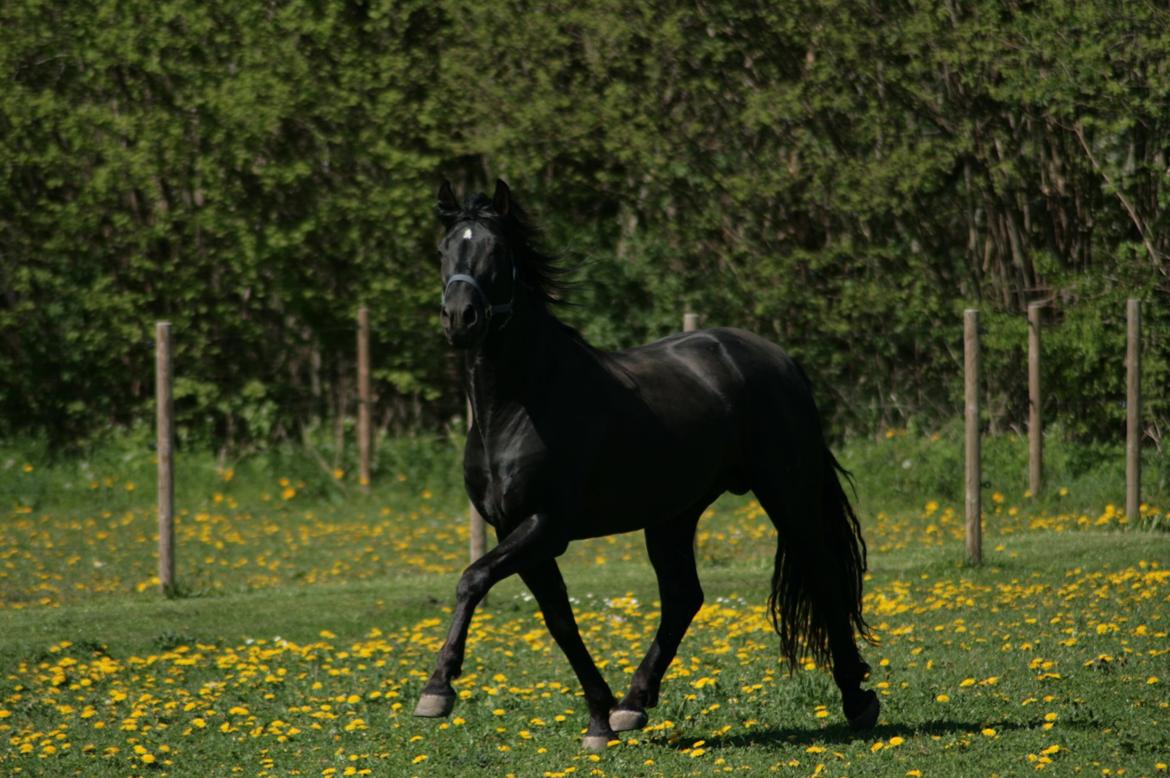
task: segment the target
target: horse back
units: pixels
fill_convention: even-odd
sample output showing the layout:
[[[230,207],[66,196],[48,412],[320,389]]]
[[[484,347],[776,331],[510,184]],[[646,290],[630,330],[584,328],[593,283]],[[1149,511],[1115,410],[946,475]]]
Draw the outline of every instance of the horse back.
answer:
[[[750,489],[752,453],[759,435],[805,426],[809,418],[816,424],[816,413],[803,371],[779,346],[742,329],[718,328],[674,335],[654,343],[606,355],[604,368],[609,375],[605,390],[592,392],[585,469],[583,501],[588,512],[598,517],[597,534],[604,530],[635,529],[701,510],[723,491],[742,493]]]

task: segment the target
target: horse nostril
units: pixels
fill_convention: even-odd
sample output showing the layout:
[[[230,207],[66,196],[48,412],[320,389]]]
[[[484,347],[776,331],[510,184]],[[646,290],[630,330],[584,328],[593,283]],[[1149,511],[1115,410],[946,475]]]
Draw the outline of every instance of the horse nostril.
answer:
[[[445,307],[441,309],[441,320],[444,325],[449,324],[451,316],[449,311]]]
[[[471,327],[475,325],[477,318],[477,313],[473,305],[467,305],[464,309],[462,313],[463,327]]]

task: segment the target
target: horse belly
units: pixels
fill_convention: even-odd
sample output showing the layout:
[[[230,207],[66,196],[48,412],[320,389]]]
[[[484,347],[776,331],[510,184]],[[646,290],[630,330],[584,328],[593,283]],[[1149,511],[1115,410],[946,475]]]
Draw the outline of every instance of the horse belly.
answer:
[[[703,507],[718,494],[734,486],[736,468],[730,453],[733,448],[725,425],[716,429],[696,430],[695,434],[665,439],[649,434],[642,438],[624,439],[624,444],[605,447],[609,453],[596,461],[585,493],[586,537],[637,530],[684,516]]]

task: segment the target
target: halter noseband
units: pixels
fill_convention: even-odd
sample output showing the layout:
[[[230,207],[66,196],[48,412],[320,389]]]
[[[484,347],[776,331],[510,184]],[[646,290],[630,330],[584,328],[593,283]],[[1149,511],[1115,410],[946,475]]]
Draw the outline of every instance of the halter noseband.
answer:
[[[463,282],[471,286],[482,302],[487,320],[489,324],[496,313],[508,314],[509,320],[513,310],[513,306],[515,299],[517,272],[517,266],[513,261],[512,270],[512,295],[508,302],[500,304],[492,304],[476,279],[471,275],[460,273],[452,274],[447,281],[441,299],[441,305],[445,305],[448,293],[453,284]]]

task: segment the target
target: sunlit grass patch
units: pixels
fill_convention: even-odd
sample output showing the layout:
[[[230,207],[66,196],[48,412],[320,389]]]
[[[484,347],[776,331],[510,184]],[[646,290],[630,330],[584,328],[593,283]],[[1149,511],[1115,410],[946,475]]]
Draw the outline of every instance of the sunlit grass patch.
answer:
[[[1006,487],[988,489],[984,502],[985,568],[963,568],[961,507],[941,494],[916,492],[911,505],[874,506],[871,478],[859,479],[861,513],[871,557],[864,611],[880,643],[863,648],[884,710],[876,731],[856,735],[845,726],[831,677],[808,661],[789,674],[763,610],[776,540],[772,524],[751,497],[722,499],[704,515],[696,542],[707,599],[672,666],[647,730],[625,734],[602,755],[584,755],[577,749],[586,714],[578,685],[525,590],[513,581],[500,586],[474,621],[455,714],[441,723],[409,715],[447,626],[455,581],[467,555],[466,499],[444,482],[396,476],[362,496],[346,470],[211,468],[182,495],[178,525],[179,575],[185,597],[163,602],[155,589],[156,528],[147,460],[108,468],[58,494],[60,473],[33,461],[9,471],[30,480],[6,482],[0,524],[0,771],[39,775],[215,774],[234,767],[253,775],[705,775],[732,772],[839,775],[1059,774],[1156,774],[1166,761],[1170,672],[1170,551],[1164,504],[1151,498],[1135,528],[1116,506],[1055,485],[1042,501]],[[561,560],[582,634],[615,691],[621,694],[656,631],[660,604],[640,534],[575,543]]]
[[[6,741],[2,762],[31,771],[81,769],[118,774],[144,768],[182,772],[238,758],[248,774],[361,770],[393,775],[450,770],[471,763],[492,773],[707,774],[724,768],[831,773],[954,774],[953,757],[1012,774],[1044,767],[1153,770],[1170,718],[1162,681],[1170,654],[1166,606],[1170,599],[1170,572],[1164,558],[1122,562],[1136,545],[1112,546],[1103,564],[1029,566],[982,571],[940,570],[932,565],[871,577],[865,608],[880,643],[865,650],[885,709],[877,731],[858,735],[845,729],[830,678],[810,663],[791,674],[779,663],[777,643],[765,616],[763,575],[740,567],[729,573],[741,586],[712,592],[667,676],[662,701],[645,732],[629,733],[597,760],[576,751],[586,713],[575,681],[531,602],[518,588],[503,588],[473,625],[465,674],[455,685],[461,701],[451,719],[441,722],[414,720],[409,713],[442,639],[449,609],[437,604],[430,615],[350,628],[326,627],[294,638],[261,634],[234,642],[172,635],[144,647],[63,640],[32,647],[9,664],[0,683],[0,730]],[[635,591],[606,592],[609,577],[589,567],[570,577],[583,635],[616,689],[623,688],[657,627],[658,608],[650,582]],[[1036,544],[1021,548],[1024,559],[1035,559]]]

